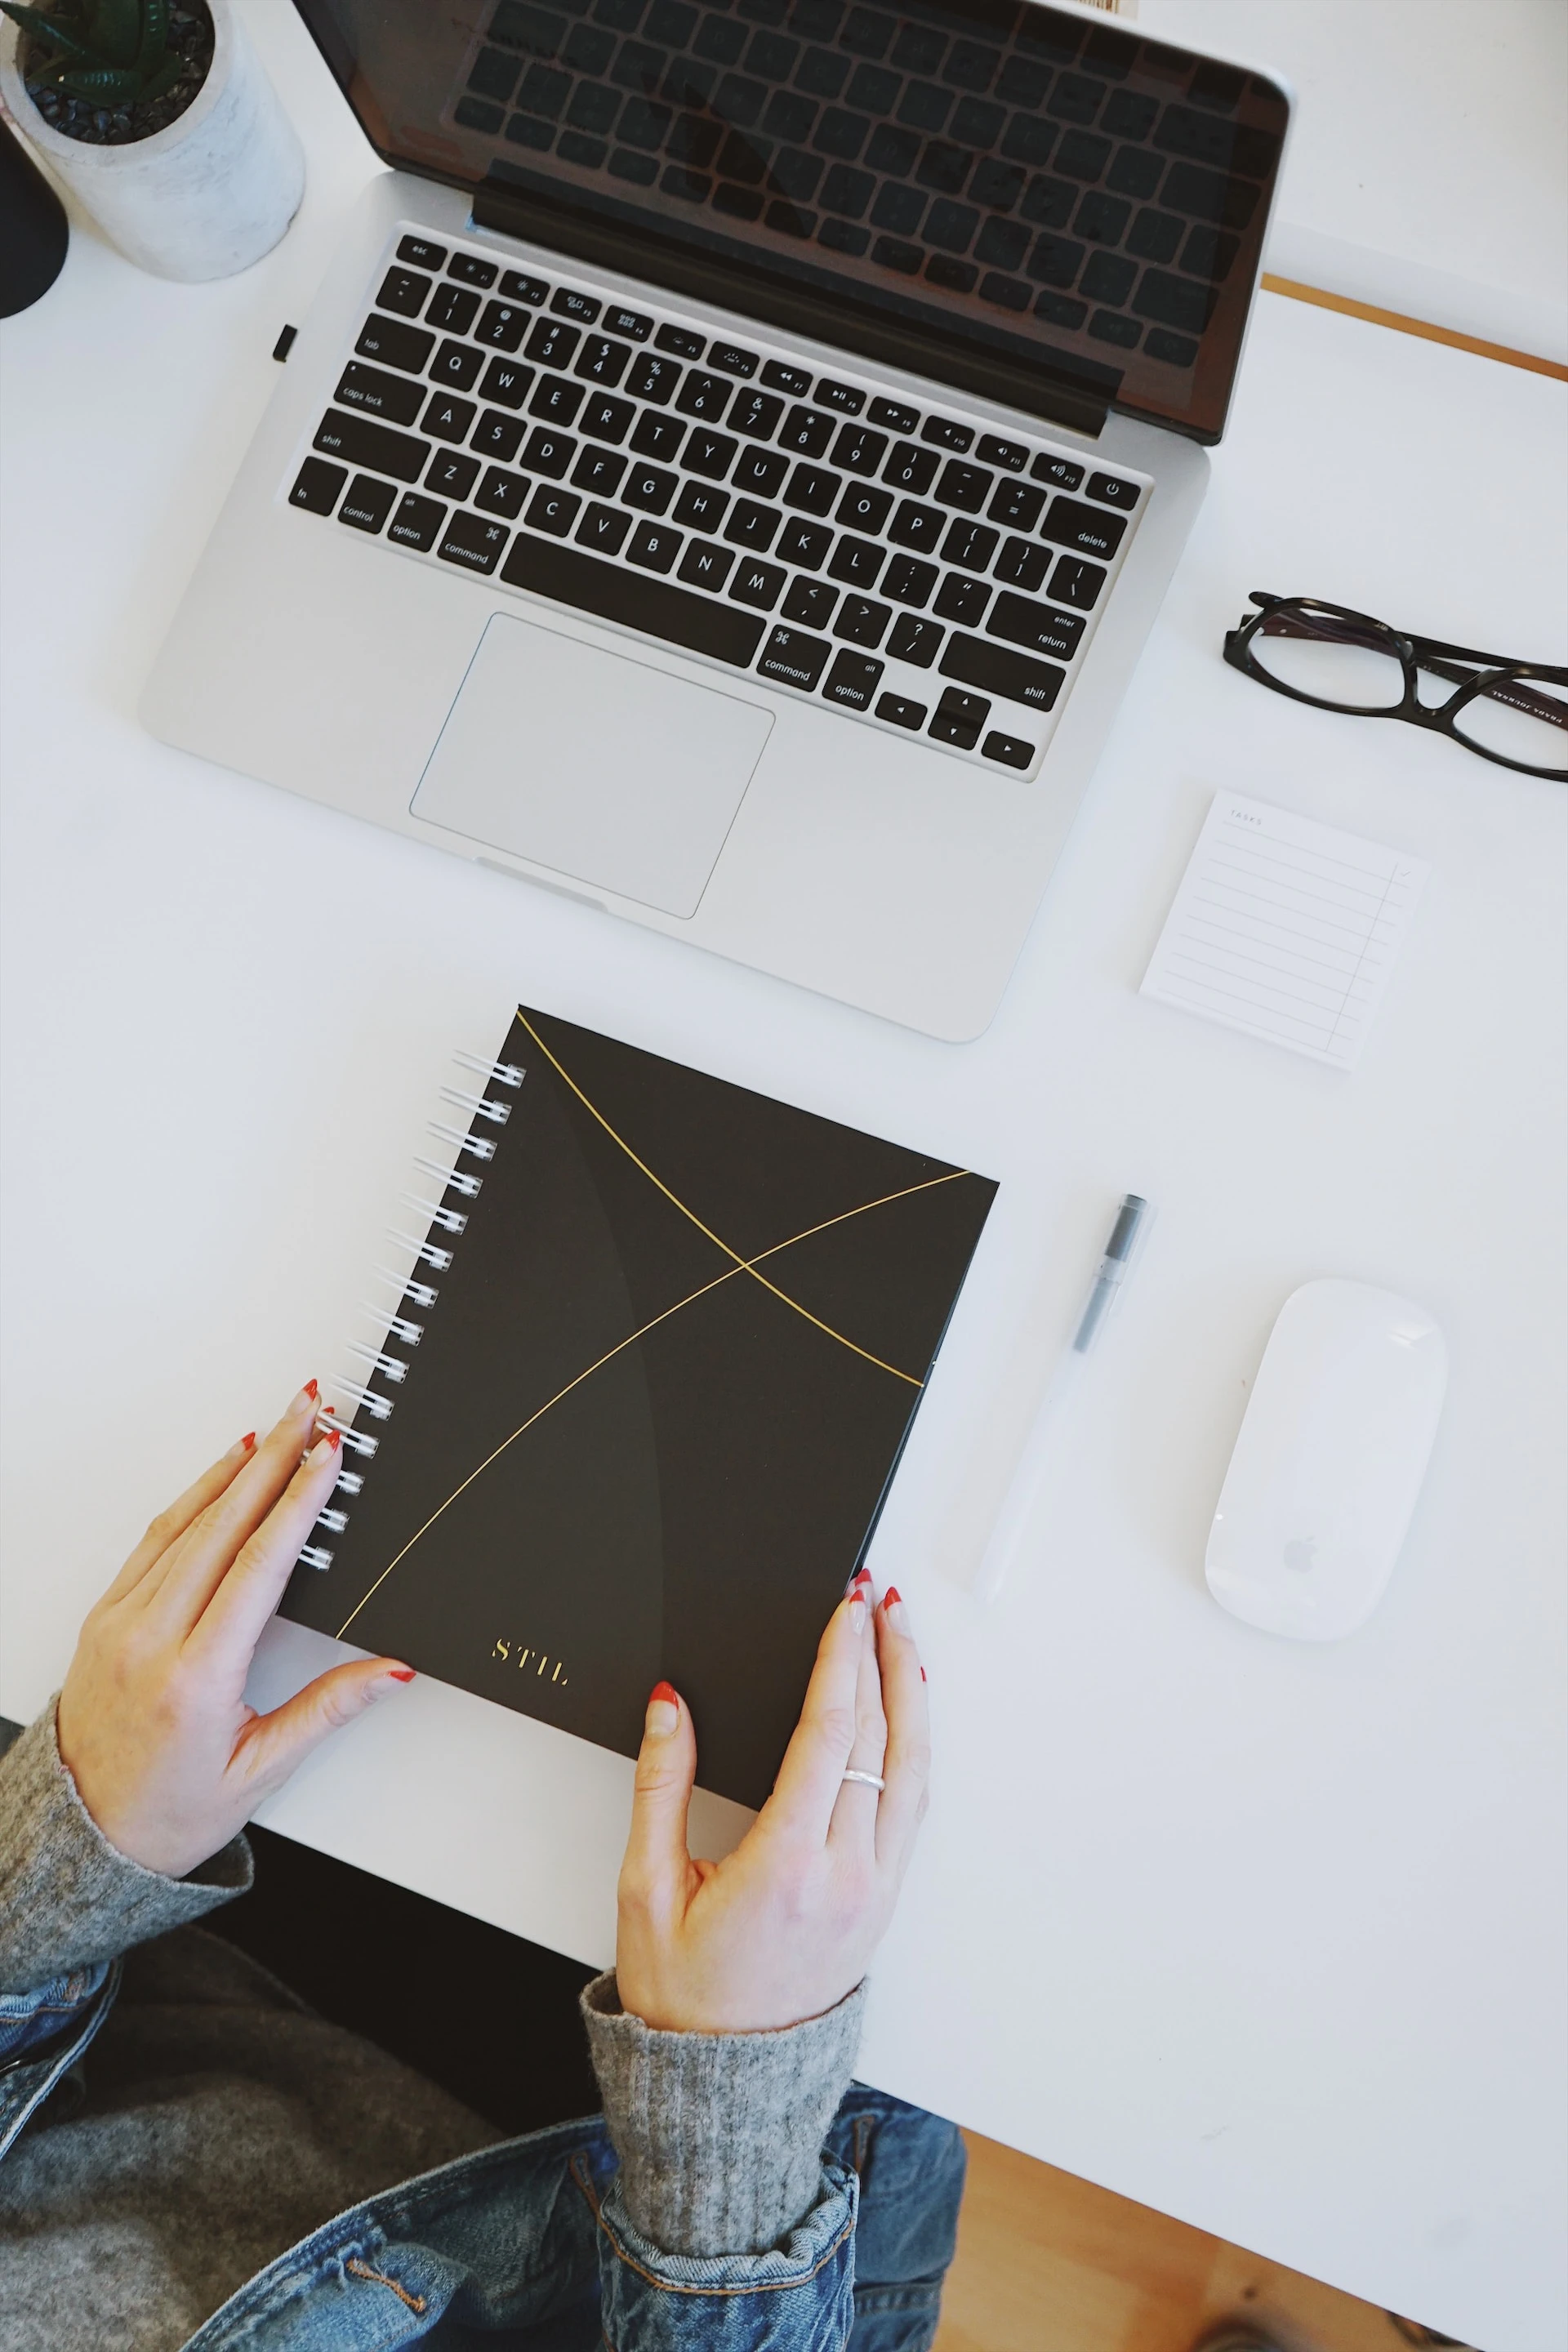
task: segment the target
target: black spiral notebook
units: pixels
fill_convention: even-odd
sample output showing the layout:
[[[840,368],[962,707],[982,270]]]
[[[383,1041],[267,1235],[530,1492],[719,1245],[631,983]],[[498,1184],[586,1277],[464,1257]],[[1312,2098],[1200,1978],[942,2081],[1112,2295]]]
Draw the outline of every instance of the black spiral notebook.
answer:
[[[356,1346],[363,1378],[337,1382],[345,1469],[284,1598],[283,1614],[620,1752],[637,1753],[648,1690],[668,1676],[693,1708],[702,1785],[753,1807],[765,1800],[797,1715],[822,1626],[867,1547],[996,1188],[994,1181],[531,1010],[519,1010],[495,1064],[470,1061],[471,1084],[442,1090],[451,1112],[387,1286],[388,1308]]]

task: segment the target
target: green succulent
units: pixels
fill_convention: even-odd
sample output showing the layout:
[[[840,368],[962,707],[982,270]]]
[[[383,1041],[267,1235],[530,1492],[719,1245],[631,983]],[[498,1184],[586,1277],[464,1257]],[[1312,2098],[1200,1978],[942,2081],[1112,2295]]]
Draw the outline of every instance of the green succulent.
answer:
[[[164,95],[178,79],[184,60],[168,43],[170,0],[65,0],[47,13],[16,0],[0,0],[0,10],[53,53],[44,64],[28,68],[29,84],[60,89],[65,94],[99,105],[146,102]]]

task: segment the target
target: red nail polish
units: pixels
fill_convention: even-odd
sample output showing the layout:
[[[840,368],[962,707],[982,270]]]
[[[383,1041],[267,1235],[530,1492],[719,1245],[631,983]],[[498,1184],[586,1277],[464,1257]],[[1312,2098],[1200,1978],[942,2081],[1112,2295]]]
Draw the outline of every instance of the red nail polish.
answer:
[[[327,1433],[329,1444],[332,1450],[339,1450],[341,1446],[341,1433],[337,1429],[333,1428],[328,1430]]]
[[[678,1694],[672,1685],[665,1679],[656,1685],[649,1696],[648,1705],[661,1701],[679,1706],[679,1702]]]
[[[896,1586],[889,1586],[885,1592],[883,1601],[884,1610],[896,1604],[900,1603],[901,1597]]]
[[[256,1444],[256,1433],[253,1431],[245,1434],[239,1442],[243,1450],[247,1451],[251,1450]]]
[[[390,1677],[405,1684],[412,1682],[416,1677],[415,1670],[402,1667],[390,1669]]]
[[[319,1383],[313,1377],[304,1384],[304,1393],[313,1399],[319,1397]]]
[[[921,1665],[921,1677],[923,1685],[927,1680],[926,1671]]]

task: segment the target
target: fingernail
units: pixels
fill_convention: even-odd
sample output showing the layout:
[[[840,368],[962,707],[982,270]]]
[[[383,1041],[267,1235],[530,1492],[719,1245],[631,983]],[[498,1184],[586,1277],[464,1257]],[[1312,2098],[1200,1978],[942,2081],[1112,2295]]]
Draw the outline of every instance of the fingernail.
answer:
[[[844,1591],[844,1598],[854,1597],[861,1584],[869,1582],[868,1571],[863,1566],[856,1571],[847,1583]]]
[[[331,1428],[326,1433],[329,1446],[334,1453],[341,1448],[341,1433],[335,1428]]]
[[[863,1600],[856,1599],[851,1601],[847,1612],[847,1622],[852,1633],[858,1635],[863,1631],[867,1619],[867,1608]]]
[[[927,1680],[926,1671],[922,1665],[921,1668],[921,1678],[923,1685]]]
[[[292,1412],[302,1411],[319,1397],[319,1382],[312,1379],[306,1383],[293,1400],[289,1410]]]
[[[890,1585],[884,1594],[883,1606],[887,1621],[896,1632],[905,1634],[908,1631],[908,1611],[896,1587]]]
[[[403,1684],[411,1683],[416,1677],[416,1671],[410,1668],[399,1666],[388,1669],[389,1678]]]
[[[668,1737],[676,1730],[679,1717],[679,1702],[678,1694],[668,1681],[659,1681],[650,1696],[646,1713],[645,1726],[647,1735],[658,1738]]]
[[[238,1449],[242,1452],[247,1452],[253,1449],[257,1442],[256,1433],[253,1431],[245,1434],[238,1442]]]

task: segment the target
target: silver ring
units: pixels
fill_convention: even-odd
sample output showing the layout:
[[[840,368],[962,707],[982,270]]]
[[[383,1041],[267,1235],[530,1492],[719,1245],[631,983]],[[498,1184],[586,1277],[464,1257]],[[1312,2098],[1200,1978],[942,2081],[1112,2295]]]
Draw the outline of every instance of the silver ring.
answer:
[[[854,1769],[846,1769],[842,1775],[843,1781],[861,1783],[871,1787],[879,1791],[885,1790],[885,1780],[876,1774]]]

